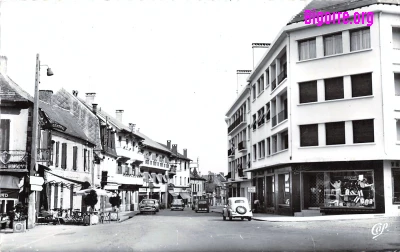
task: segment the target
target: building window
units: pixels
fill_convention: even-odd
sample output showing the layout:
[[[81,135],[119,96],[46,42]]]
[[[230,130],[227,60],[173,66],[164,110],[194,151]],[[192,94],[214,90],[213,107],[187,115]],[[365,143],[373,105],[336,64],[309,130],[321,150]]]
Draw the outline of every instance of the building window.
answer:
[[[265,123],[265,119],[264,108],[263,106],[258,112],[258,127],[259,127]]]
[[[84,166],[84,171],[86,171],[87,167],[87,149],[84,149],[84,163],[83,168]]]
[[[279,206],[284,207],[288,207],[290,204],[290,178],[289,173],[285,173],[287,174],[279,174],[278,177],[278,202]]]
[[[355,97],[368,96],[373,94],[372,89],[372,73],[365,73],[367,74],[363,74],[353,75],[351,76],[352,96],[353,97]]]
[[[253,130],[256,130],[257,126],[256,114],[255,114],[251,117],[253,117],[253,122],[252,126]]]
[[[258,94],[260,94],[264,89],[264,75],[263,75],[258,79],[257,83],[258,87]]]
[[[264,140],[258,143],[259,155],[258,154],[259,158],[264,158],[265,156],[265,142]]]
[[[266,145],[267,151],[267,156],[270,156],[271,154],[271,149],[270,142],[271,144],[271,140],[268,136],[267,141],[267,147]]]
[[[393,194],[393,204],[400,204],[400,169],[398,168],[392,168],[392,176]]]
[[[326,131],[326,145],[330,145],[345,144],[345,122],[334,122],[330,123],[326,123],[325,125]]]
[[[256,144],[254,145],[253,146],[253,161],[256,161],[257,159],[257,148]]]
[[[373,119],[369,119],[367,120],[360,120],[352,121],[353,127],[353,143],[363,143],[374,142],[374,121]]]
[[[350,44],[351,42],[350,49],[352,51],[356,51],[360,50],[367,49],[371,48],[370,37],[370,29],[369,27],[367,28],[360,29],[358,30],[350,31]]]
[[[305,60],[309,59],[316,58],[316,39],[314,38],[312,39],[310,39],[297,42],[299,43],[299,60]]]
[[[55,166],[58,167],[59,165],[59,142],[56,142],[56,157]]]
[[[253,85],[252,88],[252,93],[253,95],[252,96],[254,101],[256,98],[256,94],[257,96],[256,91],[256,85]]]
[[[301,147],[310,146],[318,146],[318,124],[311,124],[309,125],[300,125],[300,145]]]
[[[272,136],[272,153],[276,153],[277,151],[277,136],[275,135],[276,136]]]
[[[334,34],[326,36],[324,36],[324,55],[326,56],[343,53],[342,42],[342,34],[340,33],[336,34]]]
[[[61,160],[62,158],[61,163],[61,168],[66,169],[67,167],[67,143],[62,143],[62,152],[61,156],[62,154]]]
[[[330,100],[343,99],[344,97],[343,78],[344,77],[336,77],[338,78],[334,78],[326,79],[324,80],[325,90],[325,100]]]
[[[317,81],[311,81],[307,82],[299,83],[300,95],[300,103],[304,103],[317,102],[318,98],[317,93]]]
[[[396,127],[397,137],[397,141],[400,141],[400,119],[396,119]]]
[[[324,207],[341,207],[364,208],[368,207],[372,208],[375,207],[374,179],[373,171],[335,171],[333,172],[324,172],[323,174],[325,198],[324,201]],[[310,188],[311,192],[319,193],[318,188]]]
[[[0,151],[9,150],[10,134],[10,119],[1,119],[0,122],[0,137],[1,135],[0,144]]]
[[[284,150],[288,149],[288,131],[284,131],[286,132],[281,133],[281,149]]]
[[[394,73],[394,77],[395,91],[395,96],[400,96],[400,73]]]

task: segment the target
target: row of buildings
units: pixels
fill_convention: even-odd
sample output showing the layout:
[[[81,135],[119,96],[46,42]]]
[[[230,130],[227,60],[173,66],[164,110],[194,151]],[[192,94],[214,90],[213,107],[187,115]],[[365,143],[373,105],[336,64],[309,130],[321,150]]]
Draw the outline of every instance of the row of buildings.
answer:
[[[260,211],[282,215],[293,215],[297,216],[351,213],[378,213],[390,215],[399,215],[400,201],[400,21],[400,2],[389,0],[357,1],[314,1],[309,3],[303,11],[294,16],[270,44],[253,44],[254,50],[264,50],[253,70],[237,71],[239,83],[242,87],[236,99],[227,112],[225,120],[228,126],[228,177],[227,187],[229,196],[243,196],[260,203],[258,207]],[[350,20],[357,19],[358,13],[373,12],[373,25],[362,22],[345,23],[318,26],[304,23],[304,10],[313,10],[320,12],[349,12]]]
[[[0,213],[7,213],[19,202],[29,204],[30,214],[27,225],[32,228],[40,211],[61,209],[71,211],[75,210],[86,211],[87,207],[83,200],[83,196],[78,192],[89,188],[106,190],[121,197],[120,211],[132,211],[138,209],[138,203],[144,198],[159,199],[163,206],[168,207],[174,198],[182,198],[187,205],[197,198],[220,198],[220,192],[206,191],[210,180],[201,176],[198,170],[198,162],[194,163],[188,156],[187,149],[183,149],[183,153],[178,152],[178,146],[169,140],[164,143],[156,142],[144,134],[132,123],[125,124],[123,118],[123,110],[116,110],[115,115],[110,115],[97,104],[95,93],[87,93],[84,98],[78,96],[78,91],[68,92],[64,88],[55,93],[50,90],[39,90],[39,127],[36,166],[31,163],[31,149],[32,143],[34,98],[18,86],[7,74],[7,58],[2,55],[0,62],[0,117]],[[108,196],[102,194],[95,208],[104,212],[112,209]]]

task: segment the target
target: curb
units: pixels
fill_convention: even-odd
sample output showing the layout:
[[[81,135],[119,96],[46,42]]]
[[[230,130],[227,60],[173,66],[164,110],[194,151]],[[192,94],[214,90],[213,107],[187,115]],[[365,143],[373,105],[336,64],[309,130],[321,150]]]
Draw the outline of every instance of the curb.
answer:
[[[132,216],[128,216],[128,218],[120,219],[121,220],[117,223],[121,223],[130,219],[139,214],[139,212],[136,213],[135,212]]]

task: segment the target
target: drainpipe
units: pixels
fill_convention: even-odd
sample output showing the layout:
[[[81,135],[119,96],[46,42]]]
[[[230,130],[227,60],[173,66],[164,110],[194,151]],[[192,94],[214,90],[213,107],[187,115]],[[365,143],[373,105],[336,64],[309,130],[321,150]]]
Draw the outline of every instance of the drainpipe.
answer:
[[[382,109],[382,122],[383,128],[382,132],[383,136],[383,142],[384,152],[387,157],[386,149],[385,132],[385,127],[384,108],[384,104],[383,89],[382,70],[382,55],[381,36],[381,16],[382,12],[383,11],[379,12],[378,20],[379,24],[379,44],[380,62],[380,72],[381,90]]]
[[[290,49],[290,35],[291,34],[287,33],[288,44],[287,49],[288,52],[287,53],[288,57],[287,62],[287,76],[288,90],[287,95],[288,93],[288,100],[290,103],[290,107],[288,104],[288,108],[290,108],[289,113],[289,124],[290,130],[289,128],[290,146],[290,160],[292,160],[293,147],[292,132],[293,131],[292,124],[292,119],[291,115],[292,109],[291,90],[290,79],[291,81],[291,76],[289,76],[289,73],[291,73],[290,68],[290,56],[291,58]],[[290,94],[290,98],[289,100],[289,96]]]

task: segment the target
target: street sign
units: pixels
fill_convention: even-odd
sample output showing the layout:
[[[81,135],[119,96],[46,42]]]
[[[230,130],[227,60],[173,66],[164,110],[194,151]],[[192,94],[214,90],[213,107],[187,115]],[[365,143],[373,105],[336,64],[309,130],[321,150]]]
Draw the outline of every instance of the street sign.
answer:
[[[44,180],[43,177],[31,176],[30,179],[30,184],[33,185],[38,185],[40,186],[44,184]]]
[[[254,186],[250,187],[248,187],[248,192],[251,193],[255,193],[256,191],[256,187]]]
[[[42,189],[43,189],[41,185],[31,185],[31,191],[42,191]]]

